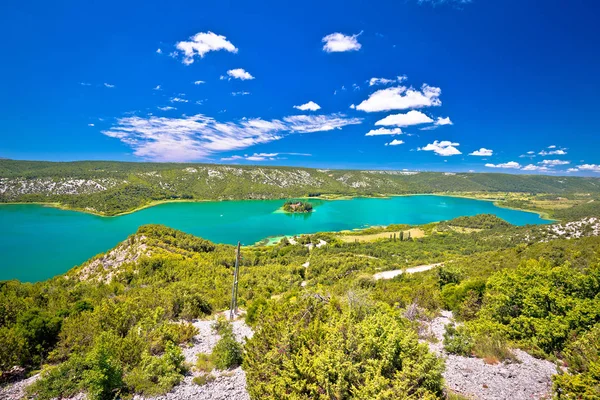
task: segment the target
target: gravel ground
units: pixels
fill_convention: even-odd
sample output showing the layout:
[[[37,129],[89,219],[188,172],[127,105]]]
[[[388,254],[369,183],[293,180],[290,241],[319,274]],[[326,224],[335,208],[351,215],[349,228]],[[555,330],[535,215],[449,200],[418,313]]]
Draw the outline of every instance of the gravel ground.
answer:
[[[446,362],[446,368],[444,375],[447,388],[471,398],[486,400],[523,400],[551,398],[551,376],[557,373],[557,368],[553,363],[535,358],[523,351],[516,349],[512,351],[520,362],[514,363],[499,363],[494,365],[486,364],[483,360],[476,358],[459,356],[446,353],[443,349],[443,335],[445,331],[445,326],[452,321],[452,313],[448,311],[443,311],[441,316],[433,320],[429,326],[429,333],[437,339],[436,343],[428,343],[432,351],[445,358]]]
[[[16,400],[20,399],[24,396],[25,392],[25,388],[31,384],[39,378],[39,373],[29,378],[13,383],[11,383],[1,388],[0,389],[0,399],[5,400]]]
[[[250,398],[246,390],[245,372],[239,367],[230,371],[213,371],[212,374],[216,377],[214,381],[201,386],[194,383],[193,379],[198,373],[194,371],[190,372],[179,385],[170,392],[162,396],[148,398],[140,396],[134,396],[134,400],[249,400]],[[197,353],[211,353],[214,347],[220,338],[212,329],[214,320],[197,321],[192,324],[200,331],[193,339],[191,345],[182,349],[188,363],[195,364]],[[39,374],[29,378],[0,388],[0,400],[20,400],[25,393],[25,388],[39,378]],[[232,322],[233,332],[240,344],[247,338],[252,337],[253,331],[240,319]],[[84,400],[86,395],[80,394],[68,400]]]
[[[239,367],[230,371],[213,371],[212,373],[217,379],[202,386],[195,384],[192,379],[199,374],[193,371],[178,385],[170,392],[162,396],[147,398],[135,395],[134,400],[250,400],[250,398],[246,390],[245,372]],[[192,345],[183,349],[187,362],[194,364],[198,353],[211,353],[214,347],[220,338],[212,329],[214,320],[207,321],[197,321],[192,324],[200,331],[192,340]],[[252,337],[253,331],[241,320],[234,320],[232,324],[233,332],[240,344],[247,338]]]

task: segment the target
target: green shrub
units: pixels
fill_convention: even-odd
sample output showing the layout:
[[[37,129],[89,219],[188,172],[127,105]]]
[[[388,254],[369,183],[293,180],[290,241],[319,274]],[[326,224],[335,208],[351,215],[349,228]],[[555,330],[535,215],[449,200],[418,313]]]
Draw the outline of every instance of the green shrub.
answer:
[[[46,368],[42,373],[41,378],[28,388],[28,393],[38,399],[62,398],[71,396],[81,391],[87,392],[89,400],[106,400],[116,398],[123,388],[122,375],[122,369],[106,335],[102,335],[95,346],[85,357],[74,355],[65,362],[56,366]]]
[[[199,353],[198,355],[197,353],[197,358],[195,366],[197,370],[202,372],[209,373],[213,371],[215,367],[214,362],[213,364],[213,359],[210,355],[203,353]]]
[[[166,393],[183,379],[183,374],[186,370],[184,363],[185,359],[180,348],[170,343],[168,343],[164,354],[160,357],[151,356],[149,353],[145,353],[142,357],[140,364],[125,376],[125,382],[133,393],[144,395],[157,395]]]
[[[446,325],[443,344],[446,351],[450,353],[465,356],[471,356],[473,349],[473,338],[462,329],[457,329],[453,323]]]
[[[224,317],[220,315],[218,317],[212,325],[212,329],[218,334],[222,336],[227,335],[232,335],[232,327],[230,322]]]
[[[233,334],[224,334],[214,348],[211,357],[216,368],[223,370],[238,367],[242,362],[242,347],[234,338]]]
[[[206,375],[200,375],[193,378],[193,382],[198,385],[201,386],[214,381],[216,378],[214,375],[210,374]]]
[[[365,399],[438,398],[442,396],[443,381],[442,376],[443,362],[429,352],[425,344],[420,344],[408,321],[401,318],[398,312],[387,308],[372,307],[369,313],[351,313],[346,302],[327,298],[321,295],[306,295],[294,300],[285,300],[273,305],[269,317],[258,328],[245,347],[244,366],[247,376],[248,390],[252,398],[310,398]]]
[[[267,306],[267,301],[261,297],[256,299],[251,303],[246,312],[245,319],[246,324],[253,326],[258,319],[261,314]]]

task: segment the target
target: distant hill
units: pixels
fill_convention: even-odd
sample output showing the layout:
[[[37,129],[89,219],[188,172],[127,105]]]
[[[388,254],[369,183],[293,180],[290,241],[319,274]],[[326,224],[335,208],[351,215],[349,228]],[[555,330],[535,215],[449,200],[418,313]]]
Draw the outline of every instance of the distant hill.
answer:
[[[517,175],[490,173],[456,173],[367,170],[337,170],[289,167],[247,166],[186,163],[141,163],[92,161],[70,162],[51,162],[0,160],[0,202],[58,202],[69,207],[110,215],[121,213],[158,201],[173,199],[207,200],[246,199],[274,199],[296,197],[330,195],[386,195],[428,193],[487,192],[514,192],[536,194],[600,193],[600,179],[596,178],[531,175]]]

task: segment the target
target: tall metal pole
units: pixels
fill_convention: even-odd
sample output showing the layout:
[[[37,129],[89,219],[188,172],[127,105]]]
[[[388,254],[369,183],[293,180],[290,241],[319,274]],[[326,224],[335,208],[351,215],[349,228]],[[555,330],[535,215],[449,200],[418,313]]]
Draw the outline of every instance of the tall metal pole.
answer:
[[[236,253],[233,284],[232,287],[232,295],[230,311],[230,320],[233,320],[237,314],[237,303],[238,283],[239,273],[240,251],[240,242],[238,242]]]

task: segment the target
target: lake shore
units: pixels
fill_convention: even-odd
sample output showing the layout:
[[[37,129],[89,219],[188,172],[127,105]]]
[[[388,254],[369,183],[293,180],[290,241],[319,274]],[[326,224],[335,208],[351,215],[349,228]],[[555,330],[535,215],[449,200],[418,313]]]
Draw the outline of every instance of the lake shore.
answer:
[[[456,192],[450,192],[448,193],[441,192],[437,193],[421,193],[399,194],[379,194],[367,196],[362,196],[325,194],[311,197],[305,196],[293,197],[297,199],[308,200],[333,201],[339,201],[350,200],[358,198],[381,199],[396,197],[423,196],[441,196],[481,200],[493,202],[495,206],[502,208],[533,213],[539,215],[541,219],[552,221],[558,221],[550,217],[550,213],[532,209],[520,208],[506,206],[500,203],[504,199],[498,198],[490,198],[490,194],[482,192],[480,193],[475,192],[467,194]],[[287,200],[285,198],[271,199],[169,199],[153,201],[134,209],[115,214],[108,215],[89,208],[74,208],[58,202],[10,202],[0,203],[0,206],[5,205],[25,205],[29,204],[57,208],[63,210],[79,212],[107,218],[117,217],[130,214],[159,205],[173,203],[197,203],[214,202],[268,200]]]

